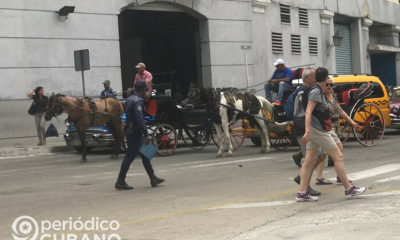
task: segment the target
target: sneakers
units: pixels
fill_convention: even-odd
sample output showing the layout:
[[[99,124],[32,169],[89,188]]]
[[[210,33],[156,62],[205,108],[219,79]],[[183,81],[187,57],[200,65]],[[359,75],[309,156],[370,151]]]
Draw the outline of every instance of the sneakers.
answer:
[[[276,101],[274,104],[274,105],[279,106],[281,105],[281,102],[280,101]]]
[[[307,190],[308,191],[306,192],[312,196],[317,196],[321,195],[321,192],[315,190],[309,186]],[[300,177],[299,175],[294,178],[294,182],[297,182],[295,183],[300,184]]]
[[[312,196],[308,193],[303,194],[299,193],[297,193],[296,197],[296,201],[299,202],[314,202],[319,200],[319,198],[318,197],[314,197]]]
[[[356,187],[352,185],[350,189],[345,191],[345,195],[346,199],[351,199],[365,192],[366,190],[366,188],[364,187],[358,188],[360,187]]]
[[[317,191],[313,189],[309,186],[307,192],[312,196],[317,196],[321,195],[321,192]]]

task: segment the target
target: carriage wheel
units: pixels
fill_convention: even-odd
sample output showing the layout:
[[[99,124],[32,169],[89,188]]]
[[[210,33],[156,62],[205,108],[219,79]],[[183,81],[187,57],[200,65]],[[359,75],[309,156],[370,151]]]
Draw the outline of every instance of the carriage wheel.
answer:
[[[289,134],[284,134],[280,135],[275,136],[277,137],[270,138],[271,144],[272,147],[278,150],[285,150],[290,146],[291,146],[294,140],[294,139],[293,135]]]
[[[235,151],[239,148],[240,148],[246,138],[247,128],[245,123],[243,122],[246,120],[244,120],[238,119],[240,120],[231,121],[229,125],[230,136],[232,143],[233,147],[233,151]],[[228,146],[228,143],[226,143],[226,146]]]
[[[211,126],[207,126],[203,127],[200,127],[188,128],[184,130],[186,136],[182,136],[182,138],[185,144],[186,145],[195,150],[201,150],[207,146],[210,142],[211,140],[212,130]]]
[[[152,143],[159,147],[158,153],[159,155],[164,156],[168,156],[172,154],[175,150],[177,146],[178,140],[176,131],[171,125],[167,124],[159,124],[154,131],[152,135]]]
[[[379,143],[383,137],[385,128],[385,121],[384,116],[379,106],[373,103],[366,103],[357,108],[354,115],[354,121],[358,123],[361,127],[360,132],[353,128],[353,133],[359,143],[363,145],[368,147],[373,146]]]
[[[246,138],[246,132],[247,128],[245,123],[244,125],[244,120],[240,119],[238,120],[234,120],[229,123],[229,127],[230,137],[232,143],[233,149],[233,151],[236,151],[242,145]],[[214,130],[213,128],[213,134],[212,138],[218,148],[219,147],[218,143],[218,139],[215,128]],[[227,142],[225,137],[224,136],[223,143],[226,150],[228,149],[228,142]],[[214,132],[215,129],[215,134]]]

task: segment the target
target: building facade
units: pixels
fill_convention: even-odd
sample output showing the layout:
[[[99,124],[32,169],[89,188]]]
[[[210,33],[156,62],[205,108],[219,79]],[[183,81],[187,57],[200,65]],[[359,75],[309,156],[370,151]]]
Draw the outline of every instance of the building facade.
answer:
[[[27,92],[37,86],[43,86],[47,94],[54,92],[74,96],[82,96],[81,72],[75,72],[73,50],[90,49],[91,70],[85,72],[86,92],[88,96],[98,96],[102,88],[101,83],[106,79],[111,80],[113,88],[120,93],[133,84],[134,66],[139,61],[144,61],[160,83],[174,79],[172,89],[185,95],[190,83],[197,83],[205,86],[251,88],[263,94],[261,83],[271,76],[274,69],[273,62],[276,58],[283,58],[289,67],[312,66],[325,66],[333,73],[343,74],[356,73],[371,73],[379,76],[387,85],[400,85],[400,44],[399,40],[400,24],[400,11],[399,2],[395,0],[159,0],[112,0],[80,1],[43,0],[39,3],[26,0],[2,0],[0,4],[0,44],[2,55],[0,59],[0,75],[2,86],[0,90],[0,139],[35,136],[34,121],[26,113],[30,103],[26,96]],[[75,12],[63,18],[57,13],[64,5],[75,6]],[[338,32],[341,39],[341,45],[334,46],[333,36]],[[62,130],[63,117],[56,124]]]

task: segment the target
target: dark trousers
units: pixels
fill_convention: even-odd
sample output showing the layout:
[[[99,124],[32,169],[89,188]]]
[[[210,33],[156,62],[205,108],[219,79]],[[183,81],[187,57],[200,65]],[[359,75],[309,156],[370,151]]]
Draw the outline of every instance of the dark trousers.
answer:
[[[132,135],[126,135],[127,141],[127,148],[125,156],[122,162],[119,177],[125,179],[127,173],[129,169],[132,162],[133,162],[139,153],[141,156],[143,165],[149,177],[153,177],[154,175],[154,171],[152,166],[150,160],[138,152],[140,148],[144,142],[144,137],[139,134],[134,134]]]

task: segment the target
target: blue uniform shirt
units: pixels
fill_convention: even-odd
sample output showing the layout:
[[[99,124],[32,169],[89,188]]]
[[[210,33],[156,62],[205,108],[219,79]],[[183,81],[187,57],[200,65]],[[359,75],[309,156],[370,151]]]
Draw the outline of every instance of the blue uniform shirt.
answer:
[[[126,121],[127,125],[131,123],[142,133],[143,133],[143,136],[148,136],[147,128],[146,127],[144,117],[144,107],[143,100],[138,96],[134,94],[127,98],[124,106],[126,115]]]
[[[286,82],[287,83],[291,86],[292,86],[292,73],[290,69],[286,67],[284,68],[286,69],[279,71],[281,70],[275,70],[275,71],[271,79],[276,79],[289,78],[290,81]]]
[[[104,89],[101,93],[101,98],[105,98],[110,97],[117,99],[117,92],[111,88],[107,89]]]

